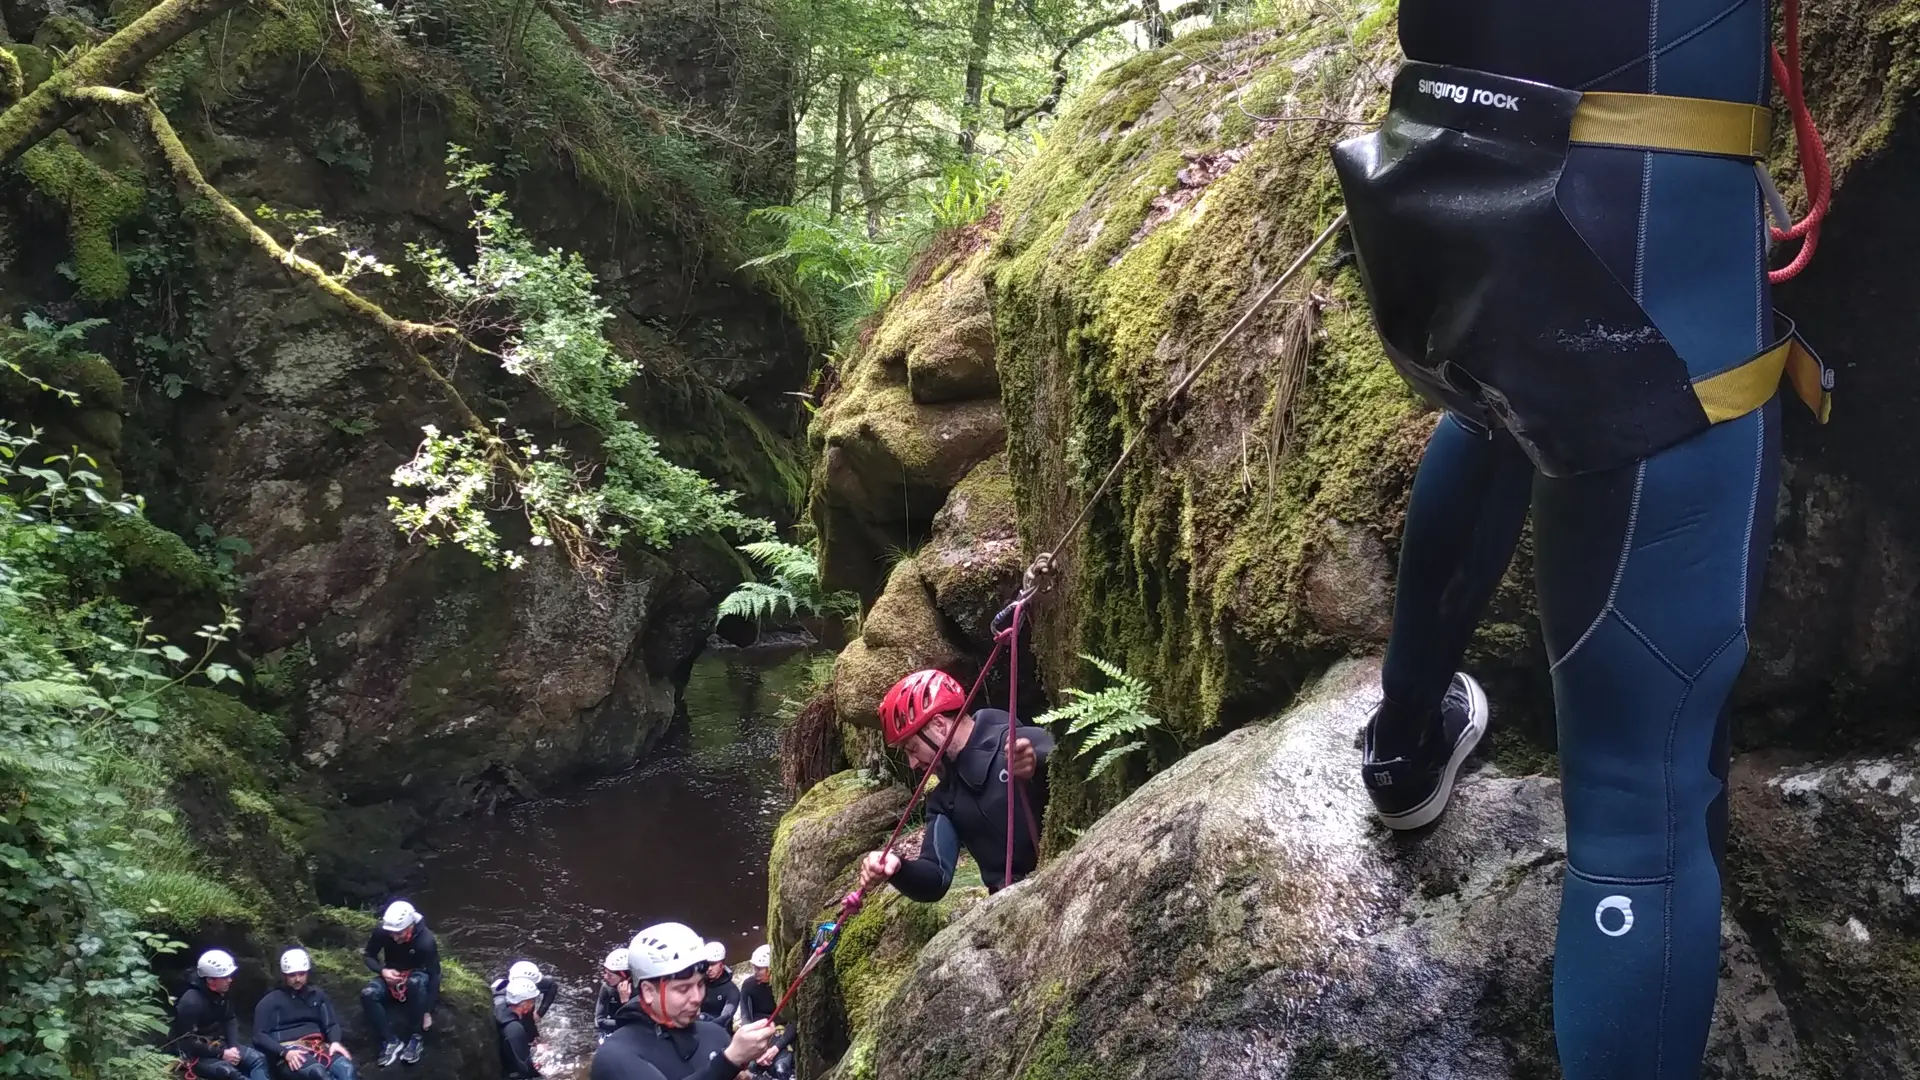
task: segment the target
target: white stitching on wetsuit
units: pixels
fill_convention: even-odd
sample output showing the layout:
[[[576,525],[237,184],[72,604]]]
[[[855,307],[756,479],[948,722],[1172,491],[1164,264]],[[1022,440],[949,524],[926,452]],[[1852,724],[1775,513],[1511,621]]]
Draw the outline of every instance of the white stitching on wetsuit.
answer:
[[[1602,622],[1613,611],[1624,576],[1635,535],[1646,470],[1646,460],[1636,463],[1635,482],[1628,521],[1613,579],[1605,602],[1588,627],[1564,655],[1550,664],[1550,674],[1572,659],[1595,633]]]

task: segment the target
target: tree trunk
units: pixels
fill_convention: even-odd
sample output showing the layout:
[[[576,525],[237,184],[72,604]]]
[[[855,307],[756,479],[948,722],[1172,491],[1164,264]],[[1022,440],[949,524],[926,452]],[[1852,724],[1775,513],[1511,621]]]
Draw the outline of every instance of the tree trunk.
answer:
[[[84,106],[71,97],[73,91],[85,86],[111,86],[131,80],[155,57],[220,14],[238,5],[241,0],[165,0],[55,74],[0,115],[0,166],[6,165],[72,118]]]
[[[857,83],[849,76],[841,75],[839,87],[833,162],[831,175],[829,219],[837,220],[844,209],[844,192],[848,160],[850,155],[850,126],[853,114],[857,107]]]
[[[996,0],[977,0],[972,27],[971,42],[965,74],[965,95],[959,144],[963,153],[972,154],[981,122],[980,116],[986,64],[990,53]]]
[[[867,233],[870,239],[877,239],[881,230],[881,201],[872,166],[872,148],[865,115],[856,102],[850,112],[850,131],[853,161],[865,211]]]

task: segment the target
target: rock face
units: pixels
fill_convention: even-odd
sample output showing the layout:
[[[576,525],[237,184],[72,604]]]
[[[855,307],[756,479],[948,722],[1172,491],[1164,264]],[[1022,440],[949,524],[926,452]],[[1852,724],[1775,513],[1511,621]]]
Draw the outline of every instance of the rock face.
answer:
[[[155,520],[209,549],[226,542],[246,623],[240,647],[256,669],[270,671],[291,705],[294,754],[348,801],[400,824],[523,795],[578,774],[627,766],[672,722],[677,681],[705,639],[713,602],[740,578],[735,558],[715,541],[686,541],[672,551],[629,556],[620,582],[592,591],[547,549],[521,572],[487,572],[463,552],[408,543],[386,511],[394,467],[411,457],[425,423],[451,428],[447,405],[380,335],[261,254],[208,225],[198,229],[156,188],[137,244],[130,225],[121,246],[131,268],[131,302],[87,311],[49,290],[64,211],[13,185],[0,207],[28,258],[0,264],[0,303],[72,319],[104,309],[115,326],[90,338],[126,379],[127,418],[78,441],[109,452],[115,476],[149,497]],[[235,18],[220,53],[181,58],[188,99],[175,118],[212,181],[242,208],[315,209],[346,243],[400,265],[408,243],[468,249],[471,206],[447,187],[444,157],[452,141],[493,153],[453,75],[371,26],[348,47],[294,15]],[[502,178],[510,209],[537,240],[581,252],[614,316],[608,334],[646,369],[631,389],[633,413],[673,458],[740,492],[752,512],[790,521],[803,483],[796,462],[801,415],[786,393],[805,381],[807,345],[772,297],[726,268],[709,266],[664,224],[633,220],[610,192],[549,154]],[[458,381],[475,408],[591,453],[592,440],[523,383],[468,359]],[[415,278],[404,269],[389,285],[357,283],[404,315],[426,315]],[[356,901],[388,884],[344,868],[322,884],[328,897]],[[744,84],[707,89],[731,101],[749,92]],[[439,96],[406,81],[431,70]],[[103,135],[103,158],[132,151]]]
[[[1353,765],[1355,737],[1378,693],[1375,663],[1338,664],[1288,715],[1268,726],[1240,731],[1184,758],[1096,823],[1076,846],[1024,883],[973,908],[932,941],[883,1013],[871,1066],[841,1078],[1066,1078],[1216,1075],[1255,1078],[1345,1077],[1486,1080],[1554,1075],[1549,990],[1563,826],[1555,781],[1483,773],[1464,782],[1448,815],[1431,834],[1402,839],[1377,826]],[[1718,1077],[1801,1077],[1803,1050],[1776,991],[1739,928],[1729,922],[1727,964],[1711,1054]]]

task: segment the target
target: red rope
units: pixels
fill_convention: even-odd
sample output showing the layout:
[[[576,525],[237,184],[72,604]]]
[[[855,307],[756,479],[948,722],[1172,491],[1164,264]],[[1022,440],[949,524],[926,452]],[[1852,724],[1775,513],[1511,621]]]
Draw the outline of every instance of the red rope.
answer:
[[[1019,689],[1018,662],[1018,631],[1026,600],[1016,601],[1008,632],[1009,646],[1009,690],[1006,762],[1007,784],[1007,814],[1005,862],[1002,880],[1002,889],[1011,884],[1013,878],[1015,806],[1017,794],[1013,765],[1014,746],[1018,727],[1017,704]]]
[[[826,954],[846,919],[859,911],[864,904],[864,887],[857,887],[841,900],[832,931],[816,946],[767,1019],[777,1017],[791,1001],[801,985]],[[943,760],[959,725],[951,723],[935,756],[925,769],[880,853],[883,862],[894,846],[938,765]],[[995,663],[1006,645],[1009,634],[996,634],[994,646],[958,714],[968,715],[974,702],[984,688]],[[1017,627],[1022,601],[1015,609],[1013,629]]]
[[[1778,48],[1771,49],[1771,68],[1774,80],[1780,87],[1790,110],[1795,129],[1798,156],[1809,200],[1809,210],[1801,220],[1784,229],[1773,227],[1770,234],[1777,244],[1799,239],[1801,246],[1788,266],[1769,272],[1769,281],[1776,286],[1794,278],[1809,264],[1817,248],[1821,225],[1830,208],[1832,181],[1828,157],[1805,100],[1802,74],[1799,0],[1784,0],[1785,30],[1787,53],[1784,60]]]

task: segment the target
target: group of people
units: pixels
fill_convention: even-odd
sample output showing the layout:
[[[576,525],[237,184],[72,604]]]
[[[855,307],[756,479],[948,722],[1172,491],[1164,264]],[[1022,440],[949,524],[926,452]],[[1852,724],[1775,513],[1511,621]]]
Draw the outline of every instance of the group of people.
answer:
[[[251,1042],[241,1040],[237,1011],[229,996],[238,964],[230,953],[216,948],[202,953],[177,1000],[167,1047],[181,1059],[183,1074],[191,1080],[268,1080],[274,1076],[296,1080],[356,1080],[355,1060],[343,1042],[340,1020],[326,992],[311,982],[312,958],[306,949],[294,946],[280,954],[281,985],[263,995],[254,1008]],[[368,1025],[382,1043],[377,1061],[383,1066],[418,1063],[439,989],[441,972],[436,943],[418,911],[403,899],[388,906],[362,953],[371,978],[360,997]]]
[[[734,1080],[741,1076],[792,1077],[791,1033],[773,1023],[777,1003],[771,979],[771,949],[761,944],[751,956],[752,973],[736,986],[723,943],[706,941],[682,922],[664,922],[639,931],[626,948],[616,949],[605,959],[595,1016],[600,1041],[591,1065],[590,1080]]]

